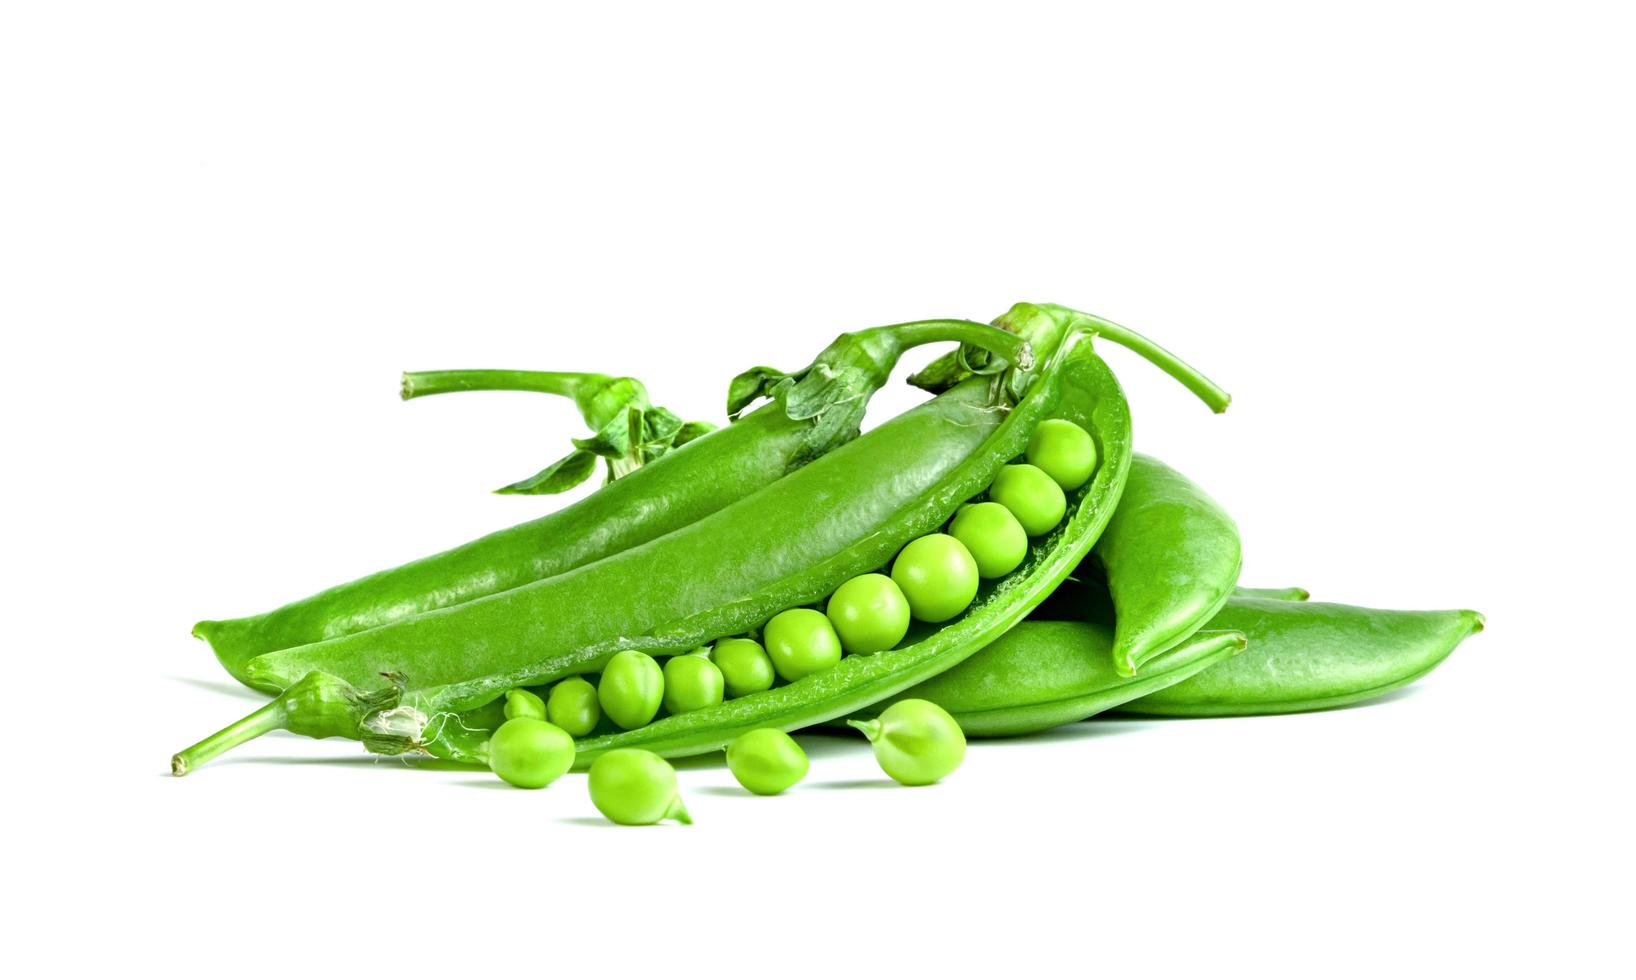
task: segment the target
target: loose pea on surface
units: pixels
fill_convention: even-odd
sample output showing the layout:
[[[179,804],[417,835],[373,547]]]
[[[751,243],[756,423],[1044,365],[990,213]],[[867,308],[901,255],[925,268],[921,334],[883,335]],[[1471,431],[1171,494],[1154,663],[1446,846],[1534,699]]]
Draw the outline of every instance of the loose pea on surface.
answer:
[[[727,764],[733,775],[744,788],[757,795],[776,795],[796,784],[807,775],[809,767],[808,758],[798,744],[786,733],[778,729],[764,728],[745,733],[730,743],[726,751]]]
[[[1032,435],[1025,454],[1028,463],[1037,467],[1049,476],[1065,491],[1076,489],[1089,479],[1095,468],[1098,456],[1095,444],[1088,432],[1073,422],[1063,419],[1050,419],[1041,423]]]
[[[503,723],[490,738],[488,750],[490,769],[512,786],[535,789],[544,787],[571,769],[575,755],[573,738],[562,729],[543,720],[531,717],[517,717]]]
[[[506,692],[503,710],[504,717],[508,720],[523,717],[547,720],[546,704],[534,692],[521,688],[515,688]]]
[[[736,698],[770,689],[775,681],[775,673],[772,661],[760,643],[746,638],[732,638],[718,641],[709,655],[723,675],[726,697]]]
[[[665,709],[672,714],[680,714],[721,703],[724,696],[724,677],[717,665],[704,656],[692,653],[670,658],[663,667],[664,688],[663,701]]]
[[[967,742],[956,720],[940,706],[922,699],[905,699],[889,706],[878,718],[864,721],[852,720],[847,723],[870,738],[878,762],[887,775],[905,785],[916,786],[934,783],[955,771],[964,759]]]
[[[911,613],[910,606],[901,589],[890,577],[872,572],[849,580],[838,588],[828,601],[826,612],[847,654],[871,654],[894,647],[907,633]]]
[[[600,813],[613,822],[626,825],[650,825],[670,818],[687,825],[693,823],[678,793],[675,771],[664,759],[649,751],[629,748],[612,750],[596,758],[589,769],[588,780],[590,798]]]
[[[1018,567],[1027,555],[1028,537],[1022,526],[1006,506],[990,501],[962,507],[951,523],[949,534],[965,545],[975,561],[981,578],[995,578],[1004,576]]]
[[[1043,535],[1057,526],[1066,514],[1066,497],[1061,487],[1041,469],[1029,464],[1012,464],[1002,467],[989,489],[989,497],[1009,509],[1030,537]]]
[[[959,540],[947,534],[930,534],[912,541],[903,548],[893,563],[891,576],[906,598],[914,618],[929,623],[943,622],[960,614],[971,604],[978,590],[979,569],[971,554]]]
[[[769,621],[763,631],[765,647],[779,676],[790,682],[838,663],[842,656],[842,647],[834,628],[823,613],[807,608],[796,608],[779,613]]]
[[[577,738],[586,736],[594,730],[601,717],[601,710],[597,688],[583,677],[570,677],[562,680],[552,687],[546,702],[547,720]]]
[[[616,654],[604,668],[598,687],[598,699],[602,710],[614,723],[627,730],[642,727],[654,718],[662,703],[664,688],[663,672],[655,660],[642,651],[628,650]]]

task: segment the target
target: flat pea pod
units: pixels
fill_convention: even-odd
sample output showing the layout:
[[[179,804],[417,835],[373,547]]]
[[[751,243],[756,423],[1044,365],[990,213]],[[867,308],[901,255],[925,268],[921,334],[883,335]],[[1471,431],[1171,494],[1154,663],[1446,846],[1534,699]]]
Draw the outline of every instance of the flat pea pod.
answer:
[[[1101,459],[1091,481],[1074,493],[1067,521],[1031,544],[1029,558],[1011,575],[985,583],[970,609],[962,617],[942,625],[914,623],[903,645],[865,657],[847,657],[835,666],[792,683],[683,716],[659,719],[643,729],[582,740],[578,749],[581,760],[618,747],[639,746],[670,757],[716,750],[746,732],[761,728],[794,729],[813,725],[859,710],[952,667],[1015,625],[1078,564],[1111,514],[1130,456],[1129,411],[1113,375],[1086,343],[1076,343],[1063,353],[1063,362],[1039,383],[1061,384],[1060,397],[1052,399],[1056,413],[1072,418],[1098,438]],[[963,482],[943,496],[946,514],[972,495]],[[1015,451],[994,453],[990,458],[1009,459]],[[1029,398],[1050,393],[1041,389],[1029,393]]]
[[[597,689],[598,700],[602,713],[619,726],[626,729],[639,728],[653,719],[662,704],[665,685],[663,671],[652,657],[642,651],[626,650],[614,656],[603,670]]]
[[[1126,676],[1136,673],[1142,665],[1200,629],[1226,603],[1238,580],[1242,556],[1238,529],[1229,515],[1196,484],[1151,456],[1134,454],[1123,498],[1092,552],[1104,573],[1115,612],[1116,634],[1112,652],[1115,669]]]
[[[239,681],[274,694],[301,677],[249,672],[248,663],[259,655],[357,633],[550,578],[635,547],[693,523],[757,492],[856,436],[870,396],[883,384],[904,352],[921,344],[952,340],[985,349],[1014,362],[1031,363],[1033,355],[1019,337],[969,321],[928,320],[842,334],[805,370],[788,374],[761,367],[741,377],[730,396],[729,411],[736,413],[758,394],[774,400],[731,425],[692,440],[563,509],[431,556],[349,582],[259,615],[198,622],[193,634],[208,641],[222,665]],[[470,375],[505,374],[507,378],[441,379],[442,390],[488,387],[565,393],[581,402],[587,421],[599,430],[620,420],[605,417],[590,386],[606,376],[519,372],[459,372]],[[317,657],[308,663],[314,669],[329,669]],[[570,385],[564,378],[588,379]]]
[[[872,709],[879,711],[902,699],[917,698],[933,702],[948,710],[969,737],[998,737],[1028,734],[1079,721],[1182,681],[1245,650],[1245,635],[1229,631],[1200,632],[1155,658],[1135,678],[1115,672],[1110,655],[1114,642],[1114,629],[1102,623],[1030,620],[1017,626],[957,666],[907,690]]]
[[[1392,611],[1326,603],[1235,597],[1212,619],[1206,628],[1237,630],[1249,637],[1249,649],[1241,656],[1216,665],[1184,681],[1123,705],[1121,710],[1134,713],[1194,717],[1291,713],[1339,707],[1364,701],[1402,687],[1426,675],[1450,655],[1461,642],[1484,627],[1484,616],[1472,610]]]

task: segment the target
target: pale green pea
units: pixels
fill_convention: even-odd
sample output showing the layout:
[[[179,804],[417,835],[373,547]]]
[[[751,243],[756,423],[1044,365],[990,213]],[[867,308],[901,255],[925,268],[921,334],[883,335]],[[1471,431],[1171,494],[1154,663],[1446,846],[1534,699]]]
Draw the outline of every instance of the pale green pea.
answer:
[[[807,775],[809,767],[807,756],[793,738],[780,729],[763,728],[745,733],[730,743],[725,753],[730,771],[744,788],[757,795],[776,795],[796,784]]]
[[[877,760],[888,776],[905,785],[916,786],[934,783],[955,771],[963,760],[967,748],[964,734],[953,717],[938,705],[922,699],[907,699],[892,704],[875,719],[861,721],[852,719],[848,724],[864,733],[872,743]]]
[[[627,730],[643,727],[654,718],[662,703],[664,687],[663,672],[655,660],[641,651],[628,650],[616,654],[603,670],[598,687],[598,698],[602,711],[617,725]]]
[[[601,710],[597,688],[583,677],[570,677],[562,680],[552,687],[546,703],[547,719],[576,738],[587,736],[594,730],[601,718]]]
[[[771,689],[775,680],[775,672],[772,661],[761,644],[747,638],[732,638],[718,641],[709,655],[723,675],[725,694],[728,698],[737,698]]]
[[[670,658],[663,667],[664,685],[663,703],[666,710],[673,715],[680,714],[721,703],[724,696],[724,677],[717,665],[704,656],[692,653]]]
[[[591,801],[604,816],[615,823],[627,825],[648,825],[672,818],[685,825],[693,823],[678,793],[675,771],[669,763],[654,753],[645,750],[625,748],[612,750],[596,758],[589,769],[588,784]]]

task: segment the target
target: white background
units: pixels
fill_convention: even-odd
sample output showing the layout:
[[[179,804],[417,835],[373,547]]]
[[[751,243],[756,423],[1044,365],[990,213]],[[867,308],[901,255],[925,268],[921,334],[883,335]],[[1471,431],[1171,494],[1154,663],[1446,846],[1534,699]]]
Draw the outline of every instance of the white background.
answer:
[[[1632,32],[1618,4],[1143,4],[1121,9],[888,5],[608,5],[576,13],[537,4],[9,4],[0,19],[0,326],[4,339],[6,711],[12,768],[5,849],[8,955],[49,974],[92,963],[144,964],[177,975],[616,973],[974,971],[1020,974],[1630,974],[1630,376],[1633,259]],[[578,774],[541,793],[365,757],[353,744],[270,737],[179,781],[165,774],[169,753],[254,706],[187,632],[197,618],[244,614],[536,515],[550,501],[485,494],[555,458],[582,428],[568,405],[522,394],[397,401],[399,370],[497,366],[629,372],[684,416],[718,419],[726,379],[751,363],[799,367],[840,330],[937,315],[989,319],[1018,299],[1065,302],[1124,322],[1184,354],[1237,396],[1218,418],[1132,355],[1110,351],[1135,410],[1138,443],[1204,483],[1241,522],[1248,584],[1308,586],[1318,598],[1386,606],[1480,608],[1490,627],[1408,695],[1365,708],[1298,717],[1188,722],[1099,721],[1030,740],[975,745],[958,775],[930,790],[886,787],[861,741],[814,740],[809,782],[782,799],[747,799],[714,762],[681,771],[696,826],[619,830],[597,820]],[[914,401],[896,382],[877,399],[874,422]]]

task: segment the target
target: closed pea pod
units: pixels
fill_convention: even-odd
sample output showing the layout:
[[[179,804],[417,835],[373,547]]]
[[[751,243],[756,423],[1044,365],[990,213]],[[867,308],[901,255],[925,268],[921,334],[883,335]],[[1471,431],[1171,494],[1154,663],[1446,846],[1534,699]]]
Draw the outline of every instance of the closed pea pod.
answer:
[[[1377,697],[1420,679],[1445,660],[1464,639],[1484,629],[1483,615],[1471,610],[1415,611],[1381,610],[1327,603],[1234,597],[1210,622],[1208,628],[1235,629],[1251,638],[1247,653],[1122,707],[1132,713],[1196,717],[1287,713],[1340,707]]]
[[[971,321],[929,320],[841,334],[804,370],[789,374],[757,368],[736,379],[727,408],[734,417],[758,394],[773,401],[725,428],[686,443],[561,510],[449,550],[332,588],[261,615],[197,623],[193,634],[207,640],[224,667],[240,682],[275,693],[303,675],[251,674],[248,662],[260,655],[353,634],[553,577],[640,545],[695,522],[771,484],[855,437],[871,395],[884,383],[905,351],[923,344],[950,340],[988,349],[1016,364],[1032,361],[1023,339]],[[599,436],[588,441],[604,451],[633,406],[646,414],[651,408],[635,379],[558,372],[462,371],[405,376],[405,398],[450,391],[493,390],[536,391],[572,397]],[[330,670],[320,655],[305,665],[309,669]],[[616,404],[607,403],[610,388],[625,388]],[[582,449],[577,457],[594,468],[596,456]],[[677,419],[666,437],[675,441],[683,427]],[[533,479],[543,485],[553,478],[549,469]]]
[[[547,720],[577,738],[589,735],[601,719],[601,709],[597,689],[590,682],[580,677],[570,677],[556,683],[551,689],[546,704]]]
[[[997,737],[1029,734],[1087,718],[1178,683],[1246,649],[1244,634],[1226,630],[1199,632],[1153,660],[1135,678],[1115,671],[1111,656],[1115,631],[1101,622],[1029,621],[1022,623],[957,666],[907,690],[877,707],[877,711],[899,700],[917,698],[931,701],[948,710],[968,737]]]
[[[1230,516],[1195,483],[1151,456],[1134,455],[1125,492],[1105,532],[1093,548],[1093,556],[1100,565],[1114,606],[1117,631],[1113,652],[1115,668],[1125,675],[1135,674],[1145,662],[1203,627],[1228,599],[1236,585],[1242,561],[1238,528]]]
[[[608,663],[602,673],[597,692],[602,713],[619,726],[626,729],[639,728],[653,719],[661,706],[664,692],[664,678],[662,670],[651,656],[640,651],[628,650],[615,655]]]

